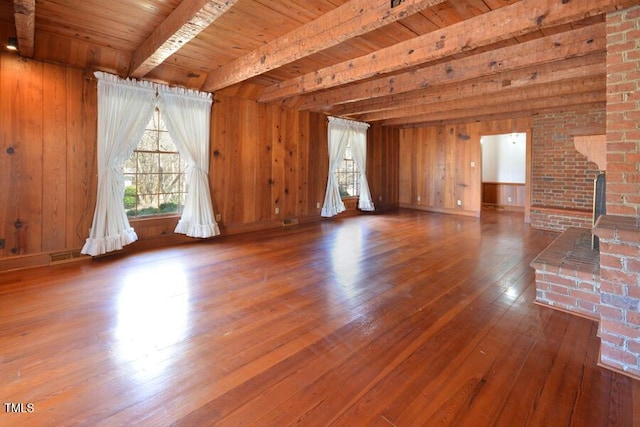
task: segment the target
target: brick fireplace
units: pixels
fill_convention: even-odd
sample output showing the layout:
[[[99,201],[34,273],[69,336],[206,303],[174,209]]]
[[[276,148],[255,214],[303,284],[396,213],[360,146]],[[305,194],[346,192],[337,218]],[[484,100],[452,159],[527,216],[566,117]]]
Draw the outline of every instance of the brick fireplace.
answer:
[[[593,229],[566,227],[562,235],[531,264],[536,270],[537,302],[541,304],[599,321],[599,336],[601,340],[599,365],[640,380],[640,5],[626,9],[609,13],[606,22],[607,42],[606,156],[607,183],[606,188],[606,214],[599,218]],[[599,238],[599,254],[585,244],[591,233]]]

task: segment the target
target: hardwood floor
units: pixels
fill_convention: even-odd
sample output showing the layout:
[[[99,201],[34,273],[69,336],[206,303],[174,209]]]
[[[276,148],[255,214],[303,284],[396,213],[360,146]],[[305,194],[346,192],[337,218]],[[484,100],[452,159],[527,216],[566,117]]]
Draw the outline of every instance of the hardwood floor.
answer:
[[[309,426],[432,426],[631,426],[640,424],[640,388],[638,382],[598,367],[597,323],[533,304],[535,294],[534,271],[528,264],[557,234],[530,229],[519,214],[487,212],[482,219],[403,211],[351,217],[107,258],[81,263],[0,274],[0,401],[0,425],[91,425],[278,426],[294,424]]]

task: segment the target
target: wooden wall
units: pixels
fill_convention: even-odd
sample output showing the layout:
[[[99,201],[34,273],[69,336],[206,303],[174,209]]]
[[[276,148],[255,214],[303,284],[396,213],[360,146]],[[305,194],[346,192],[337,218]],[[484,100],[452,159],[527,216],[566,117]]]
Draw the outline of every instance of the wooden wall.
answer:
[[[510,210],[523,211],[526,203],[526,188],[525,184],[515,183],[491,182],[482,182],[482,204]]]
[[[4,248],[0,249],[0,258],[29,255],[78,247],[82,245],[90,227],[95,202],[96,184],[95,167],[96,125],[96,86],[94,81],[86,79],[84,71],[22,59],[14,55],[2,54],[0,58],[0,240],[4,240]]]
[[[323,202],[328,166],[326,116],[299,112],[240,98],[216,95],[212,113],[210,181],[215,212],[221,214],[221,225],[229,230],[257,227],[259,223],[281,222],[282,219],[316,217],[321,213],[316,204]]]
[[[515,119],[510,120],[421,128],[400,129],[399,205],[404,207],[439,212],[473,216],[479,216],[481,211],[482,180],[480,136],[487,135],[527,131],[530,136],[531,123],[529,119]]]
[[[96,153],[97,94],[94,76],[73,68],[21,59],[15,55],[1,53],[0,58],[0,242],[3,238],[6,246],[0,249],[0,270],[48,264],[51,254],[78,252],[88,234],[94,210],[97,178]],[[225,234],[282,226],[282,220],[296,218],[302,221],[319,220],[326,186],[328,164],[327,143],[327,118],[322,114],[299,112],[236,97],[216,94],[212,110],[211,137],[210,180],[214,210],[220,217],[221,232]],[[373,127],[369,130],[367,173],[376,208],[398,207],[398,173],[399,133],[397,129]],[[131,221],[140,240],[126,248],[131,250],[191,240],[173,233],[178,218],[170,217]]]

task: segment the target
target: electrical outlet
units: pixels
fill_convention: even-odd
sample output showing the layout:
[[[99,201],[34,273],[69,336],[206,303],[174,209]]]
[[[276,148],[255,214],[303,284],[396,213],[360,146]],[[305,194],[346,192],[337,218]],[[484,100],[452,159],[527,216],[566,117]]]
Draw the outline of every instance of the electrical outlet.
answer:
[[[457,206],[461,206],[462,205],[462,201],[461,200],[457,200]]]
[[[512,201],[512,197],[508,197],[507,199],[508,203],[511,203]]]
[[[221,221],[221,215],[222,214],[218,213],[216,214],[215,215],[215,220],[217,221]]]
[[[321,207],[321,206],[320,202],[317,202],[316,207],[318,209],[322,208]]]
[[[417,201],[420,202],[421,200],[421,196],[417,196]]]
[[[383,199],[381,195],[380,195],[378,199],[381,203]]]
[[[280,213],[280,209],[281,208],[277,207],[275,209],[275,214],[279,214]]]

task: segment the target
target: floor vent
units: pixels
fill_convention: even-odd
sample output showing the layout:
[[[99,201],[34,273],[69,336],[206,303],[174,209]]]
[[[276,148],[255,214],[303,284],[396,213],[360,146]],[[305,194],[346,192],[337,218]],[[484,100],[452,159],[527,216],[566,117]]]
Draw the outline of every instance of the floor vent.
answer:
[[[288,226],[297,225],[299,224],[299,220],[296,218],[293,218],[289,219],[285,219],[281,222],[284,227]]]
[[[81,254],[79,250],[77,251],[67,251],[55,253],[50,254],[50,265],[60,264],[65,263],[77,261],[84,259],[89,258],[89,256]]]

